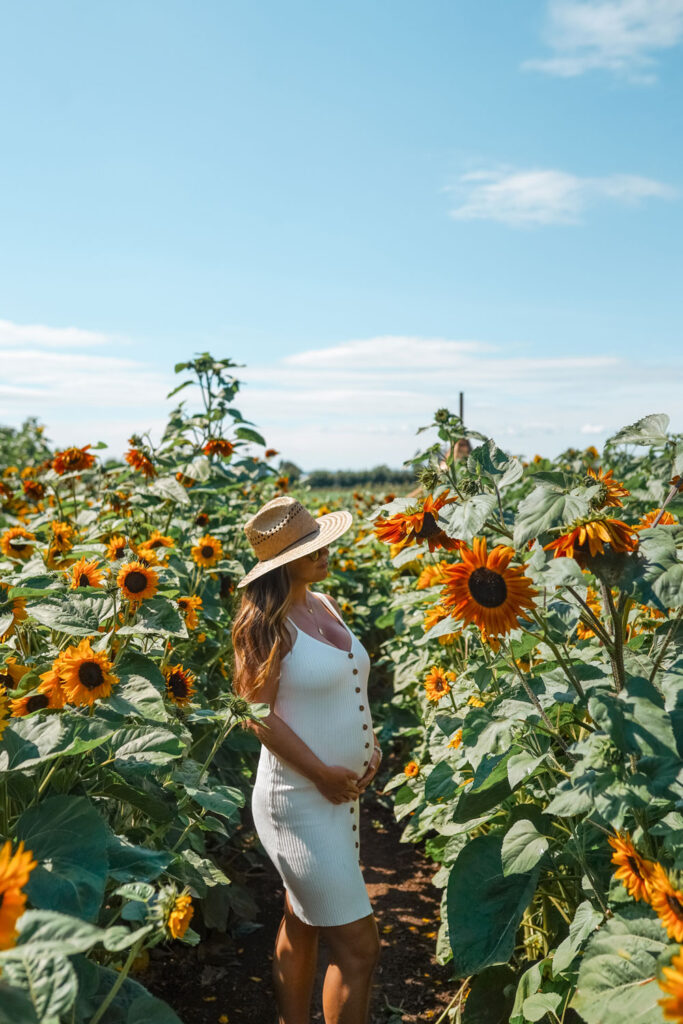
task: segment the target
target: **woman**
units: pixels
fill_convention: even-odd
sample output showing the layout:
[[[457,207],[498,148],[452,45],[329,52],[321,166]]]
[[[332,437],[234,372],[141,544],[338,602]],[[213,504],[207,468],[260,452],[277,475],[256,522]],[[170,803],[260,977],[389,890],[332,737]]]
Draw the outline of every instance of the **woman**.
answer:
[[[259,561],[237,585],[246,589],[232,630],[235,661],[234,688],[242,697],[271,705],[268,716],[251,725],[262,744],[251,804],[256,831],[285,885],[285,905],[275,944],[272,973],[281,1024],[308,1024],[320,935],[327,941],[331,960],[323,984],[323,1007],[326,1024],[365,1024],[368,1018],[372,977],[380,949],[377,926],[359,864],[359,797],[376,773],[382,754],[372,728],[367,692],[370,659],[364,647],[343,621],[337,602],[309,588],[327,577],[329,544],[349,528],[353,519],[348,511],[336,511],[314,519],[302,504],[288,495],[268,501],[245,525],[245,533]]]

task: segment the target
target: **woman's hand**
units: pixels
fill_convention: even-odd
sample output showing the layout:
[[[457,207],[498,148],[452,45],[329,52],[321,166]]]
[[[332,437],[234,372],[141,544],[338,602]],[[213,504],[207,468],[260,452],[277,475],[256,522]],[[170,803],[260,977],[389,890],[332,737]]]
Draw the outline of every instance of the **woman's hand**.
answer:
[[[376,746],[367,768],[364,774],[358,781],[358,788],[361,793],[366,789],[377,773],[381,759],[381,752],[380,747]]]
[[[357,799],[359,795],[359,777],[356,772],[342,766],[336,765],[332,766],[325,766],[320,778],[315,783],[317,788],[325,798],[336,804]]]

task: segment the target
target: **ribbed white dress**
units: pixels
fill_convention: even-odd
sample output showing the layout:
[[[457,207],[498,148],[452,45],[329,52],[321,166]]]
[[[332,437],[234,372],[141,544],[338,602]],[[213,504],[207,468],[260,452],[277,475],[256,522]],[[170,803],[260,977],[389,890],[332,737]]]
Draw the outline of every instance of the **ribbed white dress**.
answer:
[[[325,798],[309,779],[262,744],[251,804],[253,819],[259,838],[281,877],[297,917],[308,924],[322,926],[342,925],[370,914],[372,908],[359,864],[359,800],[335,804]],[[367,690],[370,660],[365,648],[345,623],[351,645],[344,651],[301,631],[290,619],[297,632],[291,651],[281,659],[281,675],[273,711],[286,722],[325,764],[345,766],[362,775],[368,766],[374,744]],[[343,621],[324,594],[313,595],[323,599],[334,615]]]

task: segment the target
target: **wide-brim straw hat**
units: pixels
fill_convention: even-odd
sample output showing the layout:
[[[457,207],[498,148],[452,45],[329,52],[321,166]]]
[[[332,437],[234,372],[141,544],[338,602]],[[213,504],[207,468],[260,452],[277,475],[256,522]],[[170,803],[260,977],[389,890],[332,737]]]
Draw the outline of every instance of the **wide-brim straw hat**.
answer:
[[[345,510],[337,510],[314,518],[299,501],[288,495],[284,495],[272,499],[260,508],[244,525],[244,530],[259,562],[236,584],[239,588],[277,567],[327,545],[348,530],[352,523],[352,514]]]

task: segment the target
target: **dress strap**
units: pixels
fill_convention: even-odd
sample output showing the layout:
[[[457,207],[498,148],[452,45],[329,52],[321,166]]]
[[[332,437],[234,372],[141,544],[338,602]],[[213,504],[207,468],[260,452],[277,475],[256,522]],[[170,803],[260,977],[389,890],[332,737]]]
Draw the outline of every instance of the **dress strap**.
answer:
[[[321,592],[314,592],[318,596],[322,598],[327,606],[338,620],[345,626],[346,626],[342,618],[336,610],[328,596]]]

